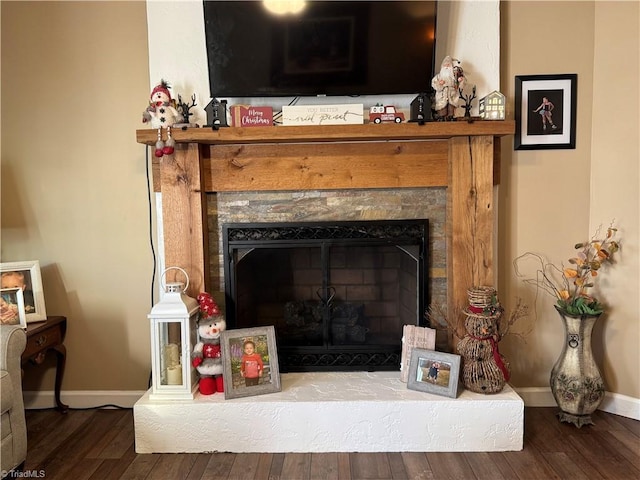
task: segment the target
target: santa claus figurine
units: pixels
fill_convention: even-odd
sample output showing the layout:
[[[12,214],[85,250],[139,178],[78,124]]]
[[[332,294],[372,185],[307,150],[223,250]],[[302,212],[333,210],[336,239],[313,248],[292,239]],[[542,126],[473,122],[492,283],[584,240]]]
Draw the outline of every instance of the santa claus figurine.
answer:
[[[464,87],[466,80],[460,61],[447,55],[442,62],[440,71],[432,80],[432,87],[435,91],[434,102],[434,106],[438,120],[453,120],[455,117],[455,112],[459,105],[460,97],[460,92]]]
[[[143,113],[142,123],[150,122],[151,127],[158,129],[158,139],[155,146],[154,155],[159,158],[165,155],[173,154],[175,142],[171,137],[171,127],[176,123],[180,121],[181,116],[175,107],[169,89],[170,87],[165,80],[161,80],[160,84],[154,87],[150,96],[150,104]],[[162,136],[162,128],[167,128],[167,141],[163,143]]]

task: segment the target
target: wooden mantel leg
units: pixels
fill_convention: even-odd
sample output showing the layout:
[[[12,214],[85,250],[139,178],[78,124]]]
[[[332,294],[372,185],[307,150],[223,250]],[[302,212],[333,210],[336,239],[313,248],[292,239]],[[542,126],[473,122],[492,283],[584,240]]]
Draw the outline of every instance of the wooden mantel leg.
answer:
[[[494,221],[493,198],[494,140],[492,136],[476,136],[474,137],[454,137],[449,140],[448,186],[447,199],[447,258],[448,280],[448,315],[452,321],[455,314],[468,304],[467,288],[484,285],[493,286],[494,279],[493,246]],[[458,318],[458,335],[464,335],[464,323]]]
[[[196,142],[187,144],[177,144],[173,155],[161,157],[160,165],[164,242],[166,268],[179,267],[185,270],[189,276],[188,295],[194,298],[201,292],[206,291],[209,282],[208,267],[208,233],[206,217],[206,195],[204,189],[199,146]],[[174,281],[174,273],[168,272],[166,281]],[[179,271],[175,281],[181,281]]]

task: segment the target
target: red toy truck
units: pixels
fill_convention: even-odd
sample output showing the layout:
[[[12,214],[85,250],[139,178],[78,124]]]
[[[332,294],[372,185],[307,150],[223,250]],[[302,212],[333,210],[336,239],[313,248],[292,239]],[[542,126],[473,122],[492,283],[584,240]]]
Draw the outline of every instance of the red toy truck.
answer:
[[[378,124],[384,122],[391,122],[400,123],[406,120],[403,113],[396,111],[396,108],[393,106],[387,106],[377,105],[370,108],[369,117],[369,121]]]

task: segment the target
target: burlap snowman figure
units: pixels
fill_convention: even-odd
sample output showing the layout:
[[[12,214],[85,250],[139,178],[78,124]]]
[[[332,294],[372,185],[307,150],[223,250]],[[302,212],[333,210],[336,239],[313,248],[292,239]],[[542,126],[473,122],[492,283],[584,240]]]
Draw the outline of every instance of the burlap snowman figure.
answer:
[[[458,353],[463,357],[463,384],[467,389],[477,393],[496,393],[501,391],[510,378],[509,365],[503,356],[499,353],[498,344],[500,340],[499,323],[503,310],[498,301],[495,290],[490,287],[475,287],[468,291],[470,305],[464,311],[466,316],[465,325],[466,333],[457,346]]]

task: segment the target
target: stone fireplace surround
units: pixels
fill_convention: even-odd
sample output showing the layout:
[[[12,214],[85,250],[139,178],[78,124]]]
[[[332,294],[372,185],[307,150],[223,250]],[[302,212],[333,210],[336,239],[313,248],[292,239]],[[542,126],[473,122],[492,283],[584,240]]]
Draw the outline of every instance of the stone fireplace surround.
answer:
[[[498,183],[499,162],[493,145],[498,137],[514,133],[514,122],[499,122],[468,122],[336,127],[290,127],[210,130],[192,129],[172,133],[178,144],[175,154],[154,164],[154,188],[162,193],[162,201],[166,265],[179,265],[187,270],[192,281],[189,295],[211,288],[207,202],[207,192],[317,191],[446,187],[446,292],[449,312],[465,304],[468,286],[493,284],[493,186]],[[500,394],[486,396],[463,391],[456,400],[406,389],[397,372],[317,372],[283,374],[281,393],[224,401],[222,395],[198,396],[191,402],[150,402],[147,394],[134,406],[136,449],[138,453],[163,452],[249,451],[260,452],[387,451],[491,451],[522,449],[524,403],[508,385]],[[156,131],[140,130],[137,134],[138,142],[153,146],[156,139]],[[215,424],[217,436],[207,435]]]
[[[442,305],[446,304],[446,187],[425,187],[393,189],[388,188],[368,189],[295,191],[251,191],[208,193],[206,200],[210,261],[211,290],[223,292],[225,288],[223,270],[222,225],[237,223],[279,223],[378,220],[412,220],[424,218],[429,220],[428,269],[428,290],[431,298],[434,302]]]

